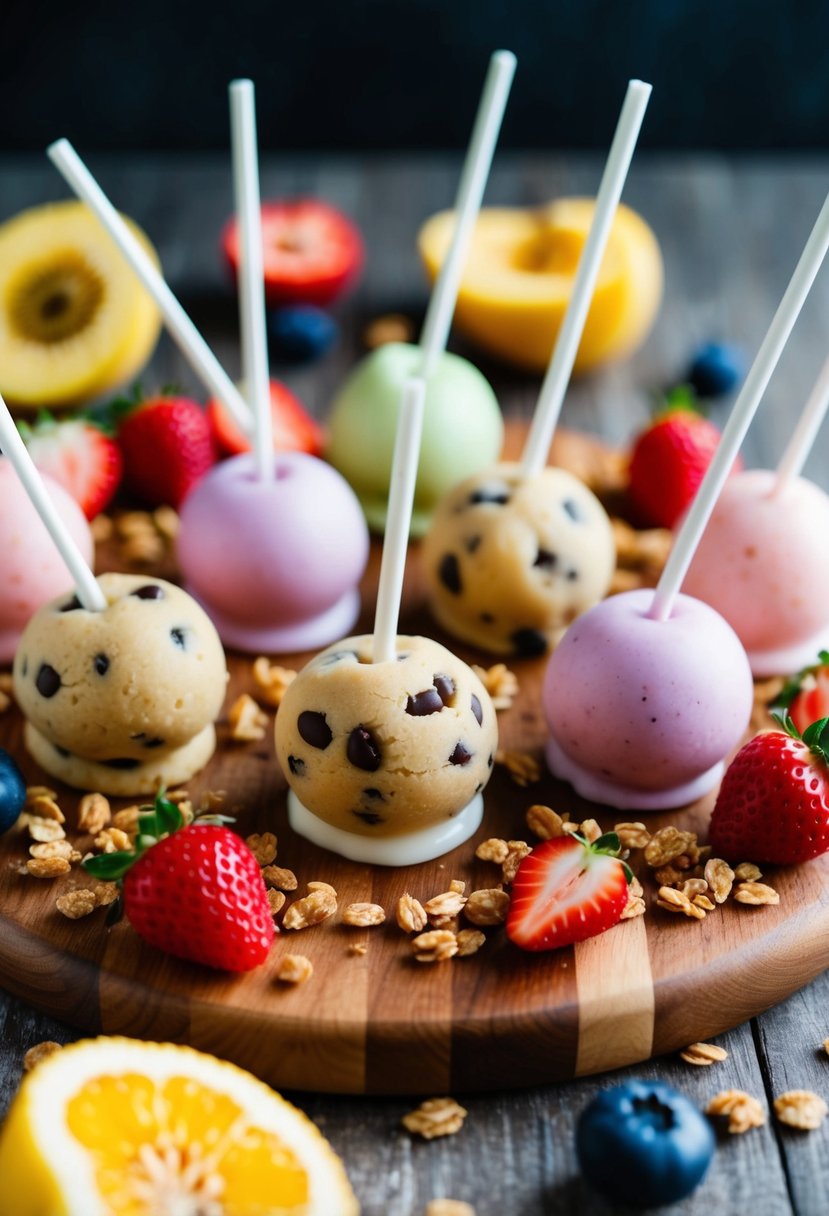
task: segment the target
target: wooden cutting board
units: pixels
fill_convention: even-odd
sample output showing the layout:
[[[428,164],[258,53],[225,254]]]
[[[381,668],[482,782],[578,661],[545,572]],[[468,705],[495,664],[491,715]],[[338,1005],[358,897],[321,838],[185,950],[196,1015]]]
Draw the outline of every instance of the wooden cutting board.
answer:
[[[427,966],[413,961],[408,940],[394,922],[394,908],[405,891],[425,901],[459,877],[472,889],[497,883],[498,869],[473,857],[476,842],[489,836],[526,840],[525,812],[538,801],[580,820],[593,815],[605,829],[624,816],[597,810],[543,772],[539,782],[521,789],[499,765],[487,790],[485,825],[472,841],[439,860],[404,869],[372,868],[338,859],[295,836],[286,825],[285,783],[274,760],[272,730],[261,743],[233,744],[222,720],[219,749],[207,769],[188,786],[194,798],[204,790],[226,789],[241,834],[271,830],[279,837],[278,863],[295,871],[301,883],[324,879],[337,889],[341,909],[356,900],[380,903],[389,913],[386,925],[367,929],[348,928],[338,916],[319,926],[278,936],[267,965],[235,978],[174,960],[142,944],[125,921],[107,930],[103,910],[73,923],[56,912],[55,899],[79,874],[47,882],[17,873],[29,842],[20,830],[0,838],[0,982],[9,992],[88,1033],[114,1033],[184,1042],[234,1061],[281,1088],[335,1092],[401,1092],[431,1094],[534,1085],[627,1065],[722,1032],[784,998],[829,965],[829,858],[768,873],[780,895],[780,906],[745,907],[731,901],[698,922],[656,908],[656,884],[645,878],[648,913],[578,946],[535,957],[520,952],[496,929],[476,955]],[[544,660],[511,662],[521,686],[512,708],[500,714],[501,746],[540,757],[546,730],[539,704]],[[416,546],[411,550],[401,632],[431,634],[450,646],[425,613]],[[0,743],[17,757],[29,781],[54,785],[23,752],[21,716],[14,707],[0,718]],[[602,457],[601,448],[581,436],[562,436],[555,459],[584,473]],[[276,964],[284,953],[305,953],[315,965],[312,979],[295,989],[275,982]],[[669,822],[704,833],[711,798],[684,811],[646,817],[651,831]],[[231,655],[227,707],[243,691],[254,692],[250,658]],[[380,557],[376,546],[364,584],[363,628],[370,628]],[[60,789],[71,840],[79,795]],[[487,664],[492,660],[468,648],[454,646],[466,660]],[[100,568],[116,566],[113,551],[102,552]],[[308,656],[292,656],[285,664],[300,667]],[[364,955],[349,952],[355,942],[367,945]]]

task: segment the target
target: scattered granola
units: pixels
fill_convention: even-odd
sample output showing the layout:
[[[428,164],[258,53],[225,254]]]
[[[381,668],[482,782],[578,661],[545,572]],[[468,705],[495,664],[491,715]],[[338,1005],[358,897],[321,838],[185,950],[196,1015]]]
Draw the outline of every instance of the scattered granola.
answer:
[[[399,927],[405,932],[421,932],[427,924],[427,916],[425,910],[420,902],[410,894],[406,893],[400,897],[396,911],[396,920]]]
[[[352,942],[348,948],[348,953],[353,956],[365,956],[367,953],[368,947],[366,942]]]
[[[474,1207],[466,1202],[452,1199],[441,1198],[430,1201],[427,1205],[424,1216],[476,1216]]]
[[[373,350],[387,343],[399,342],[408,343],[412,341],[415,333],[414,323],[409,317],[402,314],[394,313],[380,316],[369,322],[363,331],[362,337],[365,347],[369,350]]]
[[[342,919],[345,924],[357,927],[368,927],[383,924],[386,918],[385,910],[380,905],[368,902],[358,902],[348,905],[344,910]]]
[[[117,882],[100,882],[93,889],[96,899],[97,906],[109,906],[118,899],[120,892]]]
[[[693,900],[695,896],[706,894],[709,888],[708,883],[705,878],[692,878],[682,880],[679,885],[678,889],[689,898]]]
[[[628,919],[632,919],[645,914],[646,910],[643,887],[638,879],[634,874],[628,886],[628,902],[625,907],[620,919],[624,920]]]
[[[509,853],[509,846],[506,840],[498,838],[489,838],[478,845],[475,851],[475,856],[481,860],[493,862],[500,865],[505,861]]]
[[[306,982],[313,973],[313,964],[306,956],[299,954],[288,954],[281,957],[276,973],[276,979],[283,983],[296,985]]]
[[[735,867],[734,874],[737,880],[741,881],[754,882],[762,878],[762,873],[759,867],[752,863],[743,862]]]
[[[551,808],[541,804],[533,804],[526,813],[526,822],[529,829],[535,836],[542,840],[546,840],[559,837],[564,834],[564,825],[569,819],[569,814],[560,815]],[[507,853],[498,860],[503,861]]]
[[[721,904],[726,900],[731,892],[735,875],[729,864],[722,859],[712,857],[706,863],[704,869],[704,877],[716,903]]]
[[[702,909],[707,912],[715,910],[717,905],[709,899],[707,895],[700,893],[693,896],[692,900],[692,904],[697,907]]]
[[[327,884],[316,884],[317,889],[312,889],[315,884],[309,884],[309,894],[296,901],[288,907],[283,920],[283,928],[290,930],[300,930],[320,923],[332,916],[337,911],[337,902],[335,892]],[[328,886],[327,890],[318,889],[320,885]]]
[[[31,839],[40,843],[44,843],[64,839],[66,834],[62,825],[56,821],[35,816],[27,816],[25,821]]]
[[[453,1099],[446,1097],[425,1100],[417,1109],[404,1116],[402,1120],[403,1125],[409,1132],[419,1135],[427,1140],[456,1133],[461,1129],[468,1112]]]
[[[256,686],[257,696],[261,701],[274,708],[278,708],[288,687],[298,674],[295,670],[272,664],[266,656],[260,656],[253,662],[252,669],[253,679]]]
[[[171,505],[163,505],[152,511],[152,521],[157,531],[166,542],[172,543],[178,535],[180,524],[179,515]]]
[[[265,738],[268,722],[268,718],[249,694],[243,693],[236,700],[228,711],[228,719],[232,740],[240,742],[260,741]]]
[[[451,931],[444,928],[423,933],[413,939],[411,943],[415,958],[418,962],[425,963],[444,961],[454,956],[458,951],[458,945],[456,935]]]
[[[47,1040],[33,1046],[25,1054],[23,1060],[23,1071],[27,1073],[31,1071],[40,1063],[45,1059],[59,1051],[62,1050],[62,1045],[54,1041]]]
[[[709,1116],[728,1118],[727,1129],[730,1134],[742,1134],[755,1127],[762,1127],[766,1121],[766,1114],[760,1102],[746,1092],[733,1089],[720,1092],[711,1099],[705,1111]]]
[[[671,864],[657,868],[654,872],[653,876],[655,880],[660,886],[677,887],[685,880],[685,873]]]
[[[277,915],[281,910],[285,904],[287,897],[283,892],[271,888],[267,892],[267,897],[272,915]]]
[[[486,940],[484,933],[476,929],[462,929],[456,934],[457,952],[457,957],[466,957],[475,953],[485,944]]]
[[[64,858],[55,856],[43,858],[32,858],[27,863],[27,870],[29,874],[37,878],[50,879],[57,877],[69,872],[71,867],[69,861]]]
[[[502,865],[502,877],[504,882],[508,884],[513,882],[521,861],[531,852],[530,846],[525,841],[508,841],[508,853]]]
[[[269,865],[276,859],[278,843],[277,838],[271,831],[261,834],[256,833],[248,836],[244,842],[253,854],[259,865],[264,867]]]
[[[99,793],[90,793],[83,796],[79,804],[78,819],[78,831],[96,836],[106,827],[110,824],[112,818],[110,804],[107,798]]]
[[[262,876],[267,887],[273,887],[286,892],[297,890],[298,881],[294,872],[289,869],[273,865],[266,865],[262,871]]]
[[[65,817],[51,792],[36,793],[33,797],[31,787],[27,792],[25,807],[26,811],[34,816],[61,824],[65,823]]]
[[[733,898],[739,903],[754,906],[779,904],[780,900],[778,892],[772,887],[760,882],[739,882]]]
[[[651,839],[651,834],[642,822],[623,822],[614,825],[613,830],[619,838],[622,849],[643,849]]]
[[[447,891],[428,900],[423,906],[430,924],[435,928],[447,927],[460,913],[467,901],[465,896],[457,892]]]
[[[473,664],[472,669],[481,681],[492,699],[493,705],[496,711],[509,709],[518,692],[518,681],[516,675],[502,663],[498,663],[487,669]]]
[[[602,830],[596,819],[590,818],[581,823],[578,830],[580,835],[589,843],[593,843],[601,837]]]
[[[490,926],[502,923],[506,918],[510,900],[507,892],[498,888],[488,888],[472,892],[464,909],[464,915],[472,924],[483,926]]]
[[[647,864],[654,868],[660,867],[676,860],[684,854],[689,853],[697,843],[697,837],[695,833],[680,830],[670,824],[656,832],[646,844],[644,850],[644,857]]]
[[[94,891],[90,889],[78,889],[59,896],[56,901],[56,907],[63,916],[73,920],[82,918],[92,913],[99,905]]]
[[[680,1054],[680,1058],[690,1064],[698,1066],[709,1066],[716,1062],[720,1062],[728,1058],[728,1052],[723,1048],[717,1045],[703,1042],[696,1042],[685,1048]]]
[[[829,1055],[829,1038],[823,1040],[823,1049],[826,1054]]]
[[[112,538],[114,527],[111,517],[103,513],[99,513],[90,523],[90,529],[93,539],[96,544],[102,544]]]
[[[123,830],[116,827],[109,827],[102,830],[95,838],[92,846],[97,850],[106,854],[130,849],[130,836]]]
[[[55,857],[63,858],[71,863],[78,862],[81,858],[80,852],[75,849],[68,840],[64,839],[50,842],[37,843],[30,846],[29,851],[32,858],[43,859]]]
[[[782,1094],[774,1100],[774,1111],[778,1121],[788,1126],[802,1130],[814,1130],[820,1127],[829,1111],[826,1102],[816,1094],[810,1091],[794,1090]]]
[[[706,914],[705,910],[696,906],[680,891],[672,887],[662,886],[658,890],[657,906],[673,913],[681,913],[690,918],[701,920],[705,918]]]
[[[525,787],[540,780],[541,772],[540,764],[537,758],[528,753],[503,749],[497,749],[494,757],[495,763],[504,766],[509,773],[513,781],[520,786]]]
[[[462,895],[465,893],[466,887],[466,881],[456,879],[450,880],[448,891]]]
[[[136,834],[138,830],[138,822],[141,809],[138,805],[126,808],[115,813],[112,821],[113,825],[131,836]]]

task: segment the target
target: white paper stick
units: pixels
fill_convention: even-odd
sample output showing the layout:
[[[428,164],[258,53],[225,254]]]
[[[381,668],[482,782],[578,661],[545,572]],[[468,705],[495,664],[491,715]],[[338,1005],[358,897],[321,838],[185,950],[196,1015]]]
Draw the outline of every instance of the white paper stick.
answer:
[[[78,599],[83,607],[90,611],[104,611],[107,607],[107,602],[94,576],[63,521],[20,435],[4,400],[0,397],[0,449],[14,468],[27,494],[55,544],[75,584]]]
[[[649,616],[657,621],[667,619],[729,472],[829,246],[829,196],[827,196],[788,286],[735,403],[712,460],[678,533],[656,588]]]
[[[87,204],[115,242],[126,260],[155,301],[175,342],[209,390],[227,407],[237,425],[247,434],[253,429],[251,415],[242,397],[138,240],[105,195],[68,140],[60,139],[47,147],[47,154],[77,196]]]
[[[829,359],[827,359],[814,386],[789,442],[778,465],[776,482],[772,494],[777,495],[801,472],[829,408]]]
[[[522,475],[527,478],[538,474],[545,466],[573,367],[613,222],[652,89],[652,85],[636,80],[630,80],[597,195],[593,219],[580,258],[567,308],[554,347],[525,445],[522,460]]]
[[[481,204],[516,65],[516,58],[511,52],[502,50],[492,54],[462,173],[455,205],[455,226],[451,243],[435,283],[428,306],[420,339],[422,358],[418,374],[428,378],[446,347],[463,271],[475,223]]]
[[[424,377],[412,377],[406,381],[403,389],[395,439],[388,506],[374,626],[373,662],[394,661],[396,653],[396,640],[404,574],[420,450],[426,386]]]
[[[272,480],[274,469],[265,304],[263,252],[254,85],[252,81],[243,79],[231,82],[229,87],[235,204],[240,238],[239,275],[239,298],[243,378],[254,421],[253,445],[255,465],[260,480]]]

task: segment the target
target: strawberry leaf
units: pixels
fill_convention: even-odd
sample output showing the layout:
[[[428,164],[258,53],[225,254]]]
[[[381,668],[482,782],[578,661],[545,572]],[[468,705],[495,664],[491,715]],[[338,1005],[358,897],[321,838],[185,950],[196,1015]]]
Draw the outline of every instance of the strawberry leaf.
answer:
[[[620,851],[621,847],[619,836],[614,832],[608,832],[599,837],[590,847],[595,853],[602,853],[613,856],[617,856]]]
[[[803,739],[813,754],[825,764],[829,764],[829,717],[824,717],[811,724],[803,733]]]
[[[821,650],[818,655],[818,661],[803,668],[786,682],[773,703],[775,709],[784,710],[789,708],[796,697],[802,690],[804,683],[808,677],[813,676],[823,667],[829,667],[829,651]]]
[[[164,797],[160,792],[155,801],[155,815],[159,830],[157,836],[170,835],[183,826],[184,820],[179,807]]]
[[[781,713],[773,712],[771,715],[781,728],[786,733],[791,737],[799,741],[801,740],[801,736],[787,711]]]
[[[116,881],[120,880],[136,860],[136,854],[131,851],[118,851],[106,854],[102,854],[89,858],[82,862],[82,867],[92,876],[103,881]]]

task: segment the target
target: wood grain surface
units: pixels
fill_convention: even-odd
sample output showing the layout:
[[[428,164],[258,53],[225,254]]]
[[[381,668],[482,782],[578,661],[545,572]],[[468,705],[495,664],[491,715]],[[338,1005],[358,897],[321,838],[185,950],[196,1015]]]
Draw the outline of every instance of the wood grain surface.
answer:
[[[525,827],[526,808],[538,801],[580,820],[595,815],[605,830],[624,817],[587,804],[544,772],[542,750],[546,732],[540,701],[545,659],[514,662],[520,694],[500,718],[500,747],[538,759],[541,779],[522,789],[499,764],[487,789],[485,821],[473,840],[435,861],[402,868],[371,867],[346,861],[296,836],[287,824],[284,781],[274,757],[271,721],[263,741],[239,744],[230,737],[226,710],[241,692],[255,693],[250,657],[229,654],[231,679],[213,761],[188,786],[194,798],[207,789],[225,789],[241,835],[272,830],[279,839],[277,863],[297,873],[300,896],[307,881],[322,880],[336,887],[341,910],[352,902],[377,902],[388,912],[385,926],[360,929],[343,924],[340,913],[319,926],[280,934],[266,966],[236,978],[167,957],[141,942],[126,921],[107,929],[103,912],[72,922],[57,912],[54,899],[78,881],[76,872],[50,882],[11,872],[15,861],[25,857],[26,832],[9,833],[0,844],[0,861],[12,864],[0,915],[0,982],[16,995],[84,1030],[181,1041],[239,1063],[277,1087],[334,1092],[462,1092],[555,1081],[634,1063],[730,1028],[790,994],[829,965],[829,858],[776,872],[771,880],[780,894],[780,906],[749,908],[730,901],[700,922],[656,908],[656,884],[646,866],[640,866],[648,913],[571,948],[534,956],[516,949],[497,928],[475,956],[428,965],[418,963],[393,916],[399,897],[408,891],[424,903],[458,877],[472,890],[500,882],[499,869],[474,857],[475,844],[488,837],[535,840]],[[471,661],[487,664],[489,658],[437,632],[426,611],[418,545],[410,553],[400,632],[433,634]],[[557,462],[582,470],[600,464],[601,447],[586,437],[563,434],[557,445]],[[55,784],[25,756],[20,740],[21,718],[16,708],[0,719],[0,742],[22,761],[31,783]],[[705,834],[711,797],[685,810],[646,816],[651,831],[670,823]],[[282,954],[305,952],[315,966],[312,980],[296,987],[273,978]],[[379,565],[379,544],[375,542],[363,589],[362,628],[370,629]],[[60,788],[71,836],[84,851],[92,841],[75,831],[77,794]],[[512,422],[506,450],[514,452],[525,428]],[[112,547],[99,553],[99,566],[117,565]],[[307,656],[274,656],[294,667]],[[348,950],[357,941],[367,947],[365,956]]]

